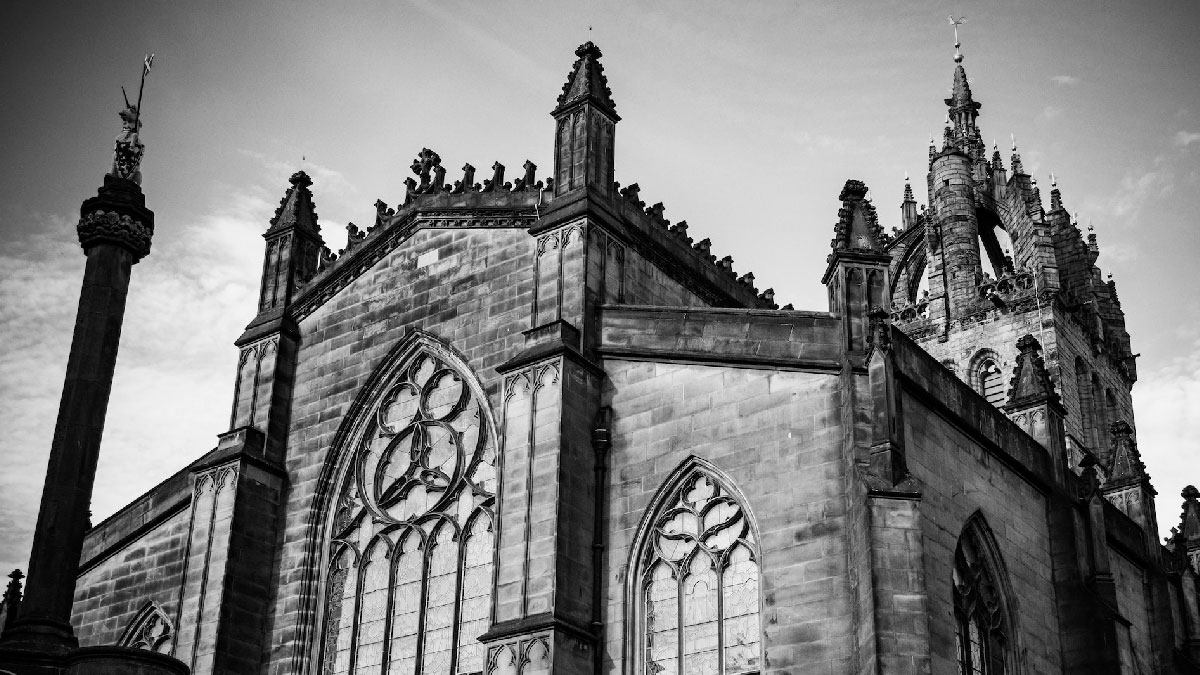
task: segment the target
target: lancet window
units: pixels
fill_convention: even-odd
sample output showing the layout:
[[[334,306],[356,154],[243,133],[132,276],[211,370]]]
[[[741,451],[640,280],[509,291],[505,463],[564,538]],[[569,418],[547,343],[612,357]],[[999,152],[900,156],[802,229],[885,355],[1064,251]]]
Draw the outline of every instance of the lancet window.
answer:
[[[422,346],[395,370],[352,443],[353,454],[336,507],[327,580],[320,673],[366,675],[461,674],[483,672],[485,651],[478,639],[488,628],[492,574],[496,444],[486,399],[466,366],[448,353]]]
[[[1009,655],[1011,635],[998,566],[989,546],[990,537],[980,522],[974,520],[964,532],[957,547],[953,572],[956,657],[961,675],[1005,675],[1011,672]]]
[[[1001,370],[994,359],[989,357],[978,363],[976,374],[976,388],[993,406],[1003,406],[1007,400],[1006,384]]]
[[[761,668],[760,567],[756,538],[745,506],[712,474],[696,466],[668,491],[649,522],[650,530],[643,536],[635,574],[640,672],[645,675],[732,675],[758,672]]]

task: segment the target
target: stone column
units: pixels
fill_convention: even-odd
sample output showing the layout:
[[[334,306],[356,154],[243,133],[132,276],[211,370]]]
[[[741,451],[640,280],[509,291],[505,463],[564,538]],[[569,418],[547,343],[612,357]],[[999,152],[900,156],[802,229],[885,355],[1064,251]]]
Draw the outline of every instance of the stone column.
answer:
[[[86,529],[101,438],[114,371],[132,265],[149,253],[154,214],[146,208],[143,194],[135,181],[108,175],[97,196],[83,202],[78,232],[87,260],[71,348],[34,539],[24,598],[15,624],[5,632],[2,642],[6,647],[31,648],[41,652],[62,653],[78,645],[70,621],[79,558]]]

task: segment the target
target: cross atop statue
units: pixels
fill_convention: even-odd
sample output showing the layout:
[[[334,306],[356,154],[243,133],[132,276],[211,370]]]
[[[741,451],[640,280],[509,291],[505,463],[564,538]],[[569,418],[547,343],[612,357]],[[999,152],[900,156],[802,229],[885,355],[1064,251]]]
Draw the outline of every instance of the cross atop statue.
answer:
[[[141,181],[140,163],[144,153],[144,145],[139,141],[140,115],[145,79],[152,66],[154,55],[149,53],[144,59],[138,96],[136,104],[131,104],[123,87],[122,91],[126,104],[119,114],[122,121],[122,132],[115,140],[113,160],[109,175],[130,180],[140,185]]]

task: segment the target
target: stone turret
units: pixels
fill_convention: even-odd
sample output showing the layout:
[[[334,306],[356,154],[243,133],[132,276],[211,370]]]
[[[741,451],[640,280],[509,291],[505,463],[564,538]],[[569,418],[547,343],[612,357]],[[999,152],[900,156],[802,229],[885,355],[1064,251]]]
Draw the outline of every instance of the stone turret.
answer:
[[[575,51],[577,59],[558,99],[557,106],[552,112],[556,125],[554,177],[554,196],[557,197],[583,188],[610,197],[615,194],[613,161],[615,125],[619,121],[603,69],[599,61],[602,54],[599,48],[591,42],[586,42]]]
[[[309,188],[312,184],[311,178],[302,170],[290,176],[290,185],[264,235],[266,245],[258,308],[261,319],[280,312],[290,303],[299,287],[315,273],[324,242],[321,236],[312,194]]]
[[[842,203],[826,271],[822,279],[828,290],[830,312],[841,316],[846,349],[853,354],[864,355],[867,349],[868,315],[872,308],[890,309],[890,257],[886,252],[887,239],[878,222],[874,206],[866,199],[867,187],[861,181],[847,180],[838,198]]]

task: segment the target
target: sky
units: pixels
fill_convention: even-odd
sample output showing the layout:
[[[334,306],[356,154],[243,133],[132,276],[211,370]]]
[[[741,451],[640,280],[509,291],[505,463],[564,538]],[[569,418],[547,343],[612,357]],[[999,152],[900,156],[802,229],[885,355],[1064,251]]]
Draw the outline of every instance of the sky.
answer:
[[[1140,368],[1134,391],[1138,443],[1158,493],[1158,517],[1164,533],[1178,521],[1182,486],[1200,482],[1200,441],[1192,422],[1200,410],[1200,291],[1196,213],[1200,213],[1200,44],[1194,38],[1200,7],[1194,0],[951,2],[590,2],[476,3],[447,1],[14,3],[0,28],[1,140],[0,190],[0,440],[0,571],[26,566],[68,352],[84,261],[74,231],[80,203],[100,187],[120,125],[121,86],[136,92],[143,54],[156,53],[143,104],[143,189],[157,218],[152,253],[135,266],[92,504],[96,523],[213,447],[227,426],[237,354],[232,342],[254,314],[265,230],[294,170],[309,172],[325,241],[335,250],[344,246],[346,223],[372,224],[375,200],[401,202],[408,166],[423,146],[440,152],[450,180],[462,162],[488,168],[497,159],[515,173],[527,158],[547,176],[553,143],[552,109],[582,41],[598,44],[618,111],[616,177],[624,185],[637,182],[646,203],[663,202],[670,220],[687,220],[696,238],[711,237],[714,251],[800,309],[826,309],[821,277],[845,179],[863,179],[887,229],[897,224],[906,171],[922,196],[929,133],[940,134],[954,63],[949,14],[968,18],[959,33],[985,141],[998,140],[1006,160],[1013,133],[1028,171],[1046,188],[1053,171],[1067,207],[1100,238],[1100,267],[1115,278]]]

